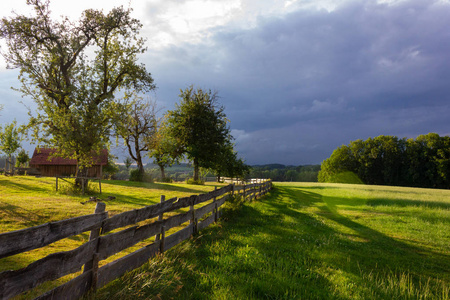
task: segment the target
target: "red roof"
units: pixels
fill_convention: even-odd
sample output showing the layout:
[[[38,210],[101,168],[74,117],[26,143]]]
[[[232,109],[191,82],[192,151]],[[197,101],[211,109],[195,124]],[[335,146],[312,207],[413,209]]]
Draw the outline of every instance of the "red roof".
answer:
[[[74,159],[68,159],[60,157],[55,157],[49,158],[51,154],[53,154],[58,150],[53,148],[36,148],[30,161],[29,165],[77,165],[77,161]],[[108,153],[107,149],[103,149],[99,155],[93,155],[94,165],[101,165],[103,166],[107,164],[108,160]]]

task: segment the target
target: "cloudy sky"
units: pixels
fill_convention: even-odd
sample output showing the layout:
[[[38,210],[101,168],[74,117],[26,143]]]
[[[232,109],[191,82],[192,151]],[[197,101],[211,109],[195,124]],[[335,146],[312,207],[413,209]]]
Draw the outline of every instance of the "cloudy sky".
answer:
[[[100,1],[84,0],[73,1],[53,0],[51,6],[54,16],[67,15],[76,20],[84,9],[95,8],[108,11],[115,6],[133,7],[133,13],[144,25],[141,34],[147,38],[148,52],[140,58],[153,76],[158,88],[152,96],[163,109],[172,109],[178,100],[179,91],[192,84],[198,87],[217,90],[228,117],[238,153],[250,164],[279,163],[297,165],[321,163],[337,147],[353,140],[385,135],[413,138],[431,132],[450,135],[450,0],[393,0],[389,1],[303,0],[179,0],[104,0]],[[26,123],[26,108],[18,101],[31,102],[11,90],[11,86],[19,87],[16,70],[6,70],[5,64],[0,57],[0,104],[5,105],[0,117],[0,124],[15,120]],[[26,0],[2,1],[0,8],[2,16],[11,16],[11,11],[27,13]]]

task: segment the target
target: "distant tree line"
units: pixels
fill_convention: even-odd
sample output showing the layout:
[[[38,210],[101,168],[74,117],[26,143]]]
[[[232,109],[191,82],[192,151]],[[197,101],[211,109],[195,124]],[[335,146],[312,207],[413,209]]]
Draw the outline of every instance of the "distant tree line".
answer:
[[[249,177],[252,178],[264,178],[271,179],[274,181],[283,181],[306,182],[317,182],[318,178],[318,174],[320,170],[320,165],[291,166],[287,166],[280,164],[271,164],[267,165],[261,165],[251,166]]]
[[[336,149],[329,158],[324,161],[318,176],[319,182],[340,182],[350,179],[349,174],[353,174],[354,178],[363,183],[378,185],[388,185],[431,188],[450,188],[450,136],[440,136],[434,132],[426,135],[421,135],[414,139],[399,138],[395,136],[380,136],[363,140],[352,141],[349,145],[344,145]]]

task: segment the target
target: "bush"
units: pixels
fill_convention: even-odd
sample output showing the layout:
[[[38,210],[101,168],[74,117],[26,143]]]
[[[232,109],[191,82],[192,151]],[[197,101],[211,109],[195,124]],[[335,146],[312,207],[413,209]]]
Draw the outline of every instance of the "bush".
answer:
[[[162,178],[161,177],[160,182],[167,183],[172,183],[173,181],[173,179],[169,177],[164,177],[166,178]]]
[[[188,178],[186,181],[187,184],[198,185],[204,185],[204,181],[200,180],[201,179],[197,180],[197,181],[191,178]]]
[[[139,170],[138,169],[134,169],[130,171],[129,181],[144,182],[149,182],[149,183],[153,182],[152,176],[148,174],[139,172]]]

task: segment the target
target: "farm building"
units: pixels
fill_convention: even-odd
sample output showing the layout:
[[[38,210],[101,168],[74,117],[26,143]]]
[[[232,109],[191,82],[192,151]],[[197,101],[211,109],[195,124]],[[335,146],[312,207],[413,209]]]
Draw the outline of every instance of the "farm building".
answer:
[[[60,157],[51,157],[57,150],[52,148],[36,148],[30,161],[30,167],[37,169],[40,175],[52,177],[61,176],[75,176],[76,173],[77,163],[75,159],[68,159]],[[107,149],[103,149],[99,155],[94,155],[93,157],[94,165],[88,169],[87,177],[98,178],[102,176],[102,170],[103,166],[107,165],[108,159],[108,153]]]

